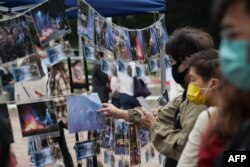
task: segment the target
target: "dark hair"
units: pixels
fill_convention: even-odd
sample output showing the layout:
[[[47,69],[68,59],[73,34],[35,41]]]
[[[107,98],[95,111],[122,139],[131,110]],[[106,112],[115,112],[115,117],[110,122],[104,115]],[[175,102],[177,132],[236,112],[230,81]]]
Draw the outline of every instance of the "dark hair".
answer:
[[[243,1],[246,3],[246,10],[250,15],[250,1],[248,0],[214,0],[212,10],[212,16],[214,20],[216,23],[220,23],[225,14],[229,7],[235,3]]]
[[[190,67],[194,67],[198,75],[200,75],[203,79],[204,81],[208,81],[212,78],[214,77],[220,79],[222,78],[222,73],[221,75],[219,60],[218,51],[214,49],[210,49],[202,51],[193,54],[189,60],[189,63]]]
[[[0,150],[1,154],[0,161],[0,166],[3,167],[7,167],[8,165],[10,149],[10,138],[9,138],[10,136],[6,134],[12,133],[8,131],[10,130],[9,129],[5,120],[1,117],[0,118]]]
[[[170,36],[169,40],[166,44],[166,53],[172,56],[175,61],[179,62],[183,61],[186,57],[190,57],[193,54],[199,51],[211,48],[213,47],[213,40],[211,36],[207,33],[198,29],[190,27],[184,27],[174,31],[174,33]]]

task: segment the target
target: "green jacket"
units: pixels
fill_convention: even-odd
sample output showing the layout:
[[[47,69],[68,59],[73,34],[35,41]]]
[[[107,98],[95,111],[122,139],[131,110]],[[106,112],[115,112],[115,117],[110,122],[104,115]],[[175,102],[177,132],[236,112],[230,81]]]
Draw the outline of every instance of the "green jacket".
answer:
[[[178,97],[171,101],[166,105],[162,107],[155,110],[158,114],[158,119],[157,123],[150,128],[152,141],[156,149],[161,153],[168,157],[173,159],[178,160],[184,148],[188,138],[188,136],[193,127],[194,124],[198,116],[202,111],[206,109],[206,106],[202,105],[195,105],[190,102],[186,99],[186,100],[182,102],[182,96],[178,96]],[[133,109],[129,111],[129,116],[128,120],[135,123],[140,124],[140,113],[138,113],[137,109]],[[180,107],[180,122],[182,129],[174,129],[174,122],[175,114],[177,111]]]

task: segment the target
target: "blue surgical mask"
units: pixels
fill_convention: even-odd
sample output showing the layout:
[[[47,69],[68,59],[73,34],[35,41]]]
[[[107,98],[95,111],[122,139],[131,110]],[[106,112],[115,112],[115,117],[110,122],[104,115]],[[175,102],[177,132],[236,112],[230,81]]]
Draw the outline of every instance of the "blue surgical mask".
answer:
[[[227,79],[238,88],[241,90],[245,91],[249,91],[250,89],[250,67],[249,60],[248,56],[250,48],[250,40],[235,40],[223,39],[221,43],[219,54],[220,54],[220,60],[222,71],[226,79]]]

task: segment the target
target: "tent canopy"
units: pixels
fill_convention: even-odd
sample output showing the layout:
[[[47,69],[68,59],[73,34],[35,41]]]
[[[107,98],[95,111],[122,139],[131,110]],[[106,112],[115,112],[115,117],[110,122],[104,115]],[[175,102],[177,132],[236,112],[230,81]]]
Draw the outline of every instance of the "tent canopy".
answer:
[[[121,16],[125,15],[142,13],[164,11],[165,9],[165,0],[86,0],[93,8],[103,16],[106,17]],[[0,12],[21,12],[29,9],[33,6],[39,3],[43,2],[43,0],[0,0]],[[69,17],[75,17],[76,15],[76,10],[71,10],[75,8],[71,8],[77,6],[77,0],[63,0],[65,1],[65,5],[69,15]]]

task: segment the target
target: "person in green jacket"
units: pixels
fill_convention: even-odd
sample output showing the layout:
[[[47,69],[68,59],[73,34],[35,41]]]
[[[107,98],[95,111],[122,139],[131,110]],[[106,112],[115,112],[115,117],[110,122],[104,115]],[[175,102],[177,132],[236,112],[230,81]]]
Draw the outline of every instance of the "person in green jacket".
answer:
[[[164,106],[162,107],[158,107],[152,112],[148,112],[141,108],[136,108],[129,110],[124,110],[116,108],[112,104],[104,103],[99,111],[104,113],[105,116],[126,120],[144,128],[150,130],[152,142],[157,150],[167,157],[165,166],[170,167],[175,167],[186,143],[190,132],[199,114],[206,109],[205,105],[196,105],[190,102],[186,97],[186,93],[189,82],[188,70],[189,70],[188,60],[193,54],[213,47],[213,41],[210,35],[203,31],[189,27],[185,27],[176,30],[170,37],[166,45],[166,52],[171,59],[172,67],[172,73],[174,80],[184,88],[183,95],[177,97]]]

